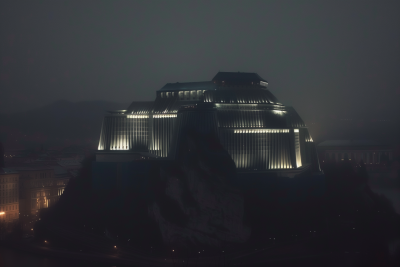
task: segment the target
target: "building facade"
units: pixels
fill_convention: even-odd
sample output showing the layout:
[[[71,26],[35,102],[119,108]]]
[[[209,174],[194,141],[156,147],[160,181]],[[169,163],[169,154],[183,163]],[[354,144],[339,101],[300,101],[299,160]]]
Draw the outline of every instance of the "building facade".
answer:
[[[55,166],[19,166],[12,169],[18,173],[20,177],[19,188],[19,216],[20,222],[24,230],[31,230],[35,222],[40,219],[40,211],[41,211],[55,205],[63,193],[66,186],[69,180],[69,176],[63,175],[58,175],[55,171]]]
[[[13,172],[1,171],[0,174],[0,222],[4,222],[8,223],[18,219],[19,217],[19,175],[17,172]]]
[[[169,83],[156,92],[156,101],[133,102],[126,110],[110,111],[103,121],[96,160],[100,162],[112,161],[117,162],[154,158],[175,159],[180,157],[183,148],[181,140],[192,130],[218,138],[223,147],[227,150],[235,163],[238,170],[244,172],[248,171],[259,172],[274,171],[280,173],[297,173],[310,169],[315,172],[321,172],[314,144],[307,127],[294,108],[283,105],[267,88],[268,82],[255,73],[249,73],[219,72],[211,81],[183,83]]]
[[[56,203],[63,192],[68,181],[68,178],[64,179],[56,179],[54,169],[50,167],[46,168],[36,167],[16,167],[15,169],[20,173],[20,189],[21,213],[22,215],[35,214],[41,209],[50,207]]]
[[[382,168],[381,164],[387,163],[393,159],[393,148],[392,146],[369,140],[329,140],[318,144],[318,153],[321,164],[345,161],[350,161],[354,165],[358,165],[362,160],[368,170],[376,170]]]

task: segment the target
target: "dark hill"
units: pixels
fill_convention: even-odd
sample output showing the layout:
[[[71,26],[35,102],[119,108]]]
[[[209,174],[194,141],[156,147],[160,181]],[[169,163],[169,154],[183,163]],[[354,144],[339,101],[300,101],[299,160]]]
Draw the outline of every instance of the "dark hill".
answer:
[[[38,146],[42,144],[49,147],[54,146],[63,146],[69,144],[90,144],[96,147],[99,137],[102,120],[107,110],[122,109],[126,108],[128,104],[117,103],[105,101],[87,101],[74,103],[69,101],[61,100],[49,105],[28,111],[18,113],[0,114],[0,138],[5,145],[6,149],[24,149]]]

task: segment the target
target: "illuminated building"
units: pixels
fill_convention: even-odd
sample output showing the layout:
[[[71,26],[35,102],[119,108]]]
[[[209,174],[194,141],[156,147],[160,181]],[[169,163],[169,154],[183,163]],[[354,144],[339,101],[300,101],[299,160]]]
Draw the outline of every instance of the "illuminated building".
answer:
[[[16,172],[3,170],[2,171],[0,167],[0,222],[11,222],[19,218],[19,174]]]
[[[15,191],[18,192],[16,205],[18,208],[16,215],[18,215],[23,229],[28,230],[32,227],[34,222],[39,218],[40,212],[42,210],[52,206],[58,201],[64,190],[69,180],[69,176],[60,175],[58,169],[63,167],[57,166],[22,166],[18,167],[14,167],[11,169],[3,169],[7,172],[13,173],[19,177]],[[13,203],[9,203],[11,206]]]
[[[31,166],[27,167],[14,167],[13,169],[19,172],[20,176],[20,187],[21,193],[20,197],[21,205],[21,214],[36,214],[41,209],[50,207],[56,203],[63,192],[65,187],[68,182],[68,178],[60,179],[57,178],[53,167],[36,167]]]
[[[292,107],[284,106],[267,88],[268,82],[255,73],[219,72],[210,82],[169,83],[156,92],[156,101],[133,102],[126,110],[111,111],[104,117],[96,159],[97,162],[124,162],[141,159],[155,158],[174,159],[179,158],[182,149],[180,141],[190,129],[217,137],[233,159],[238,170],[244,172],[266,172],[273,171],[281,176],[293,176],[311,168],[315,173],[320,171],[317,155],[313,141],[304,122]]]

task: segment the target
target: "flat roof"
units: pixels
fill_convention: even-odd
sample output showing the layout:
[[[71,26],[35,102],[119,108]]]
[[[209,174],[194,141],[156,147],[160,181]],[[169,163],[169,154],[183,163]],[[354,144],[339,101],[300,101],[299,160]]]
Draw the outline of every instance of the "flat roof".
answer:
[[[391,146],[382,142],[370,140],[328,140],[318,144],[318,147],[348,147],[377,146]]]
[[[168,83],[158,90],[159,92],[170,91],[183,91],[202,90],[213,90],[217,87],[216,86],[212,81],[207,81],[203,82],[191,82],[179,83],[181,82],[173,83]]]
[[[223,81],[231,83],[244,83],[257,82],[262,81],[267,82],[266,80],[261,77],[256,73],[236,72],[218,72],[211,81]]]
[[[9,168],[9,170],[22,171],[34,171],[49,170],[53,170],[53,168],[49,166],[15,166],[17,167],[13,167]]]

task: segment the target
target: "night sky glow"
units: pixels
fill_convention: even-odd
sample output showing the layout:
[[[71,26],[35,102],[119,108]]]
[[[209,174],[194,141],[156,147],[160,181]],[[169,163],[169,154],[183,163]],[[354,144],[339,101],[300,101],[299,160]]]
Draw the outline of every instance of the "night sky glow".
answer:
[[[104,100],[125,103],[135,100],[154,100],[156,90],[169,82],[208,81],[219,71],[256,72],[268,81],[270,90],[284,105],[293,105],[306,121],[316,114],[349,114],[365,112],[373,107],[391,112],[390,107],[396,106],[400,97],[398,78],[400,71],[400,1],[235,1],[24,1],[0,1],[0,44],[1,58],[0,81],[0,114],[39,107],[61,99],[73,101]]]

